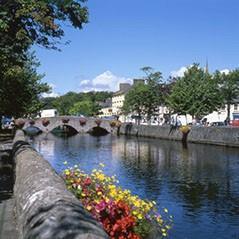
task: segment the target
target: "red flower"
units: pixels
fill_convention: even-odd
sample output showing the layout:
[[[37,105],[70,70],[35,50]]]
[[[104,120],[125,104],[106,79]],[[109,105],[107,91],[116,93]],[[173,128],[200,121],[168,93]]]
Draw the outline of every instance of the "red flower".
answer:
[[[83,184],[87,186],[88,186],[92,183],[91,178],[88,177],[84,180]]]

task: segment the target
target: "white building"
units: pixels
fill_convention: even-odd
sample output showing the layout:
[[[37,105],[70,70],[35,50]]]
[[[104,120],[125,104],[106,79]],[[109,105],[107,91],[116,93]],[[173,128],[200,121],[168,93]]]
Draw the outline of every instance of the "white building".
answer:
[[[115,92],[112,97],[112,111],[114,115],[120,115],[122,114],[121,109],[123,106],[126,94],[127,94],[131,87],[132,86],[128,83],[120,83],[119,87],[119,91]]]
[[[99,117],[109,117],[113,116],[112,107],[104,107],[106,108],[102,108],[100,111]]]
[[[222,108],[217,111],[212,112],[212,113],[204,117],[205,118],[208,120],[206,121],[210,123],[217,122],[224,122],[227,118],[227,106],[225,105],[226,106]],[[232,120],[239,119],[239,107],[237,102],[234,102],[236,103],[230,105],[230,120]]]

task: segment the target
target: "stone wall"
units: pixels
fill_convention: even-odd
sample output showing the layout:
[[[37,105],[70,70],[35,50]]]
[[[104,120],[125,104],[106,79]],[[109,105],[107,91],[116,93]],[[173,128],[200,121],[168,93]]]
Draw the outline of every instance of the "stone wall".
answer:
[[[13,151],[13,155],[16,165],[16,177],[14,189],[14,195],[16,207],[16,217],[19,234],[19,239],[84,239],[98,239],[109,238],[99,224],[84,210],[78,199],[76,199],[74,195],[68,191],[62,178],[58,176],[47,161],[27,143],[26,144],[23,132],[19,130],[16,134],[14,141]]]
[[[231,146],[235,147],[239,147],[239,127],[195,127],[197,126],[191,128],[191,130],[188,135],[188,142],[200,143],[204,143],[218,145]],[[120,133],[122,134],[136,136],[145,137],[149,137],[165,139],[172,140],[182,140],[182,133],[177,129],[172,129],[169,125],[161,126],[138,125],[123,123],[120,129]]]

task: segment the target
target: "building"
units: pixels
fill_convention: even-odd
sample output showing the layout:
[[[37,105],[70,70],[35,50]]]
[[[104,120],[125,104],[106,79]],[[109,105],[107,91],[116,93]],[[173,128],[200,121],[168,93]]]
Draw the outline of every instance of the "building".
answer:
[[[112,111],[113,115],[119,116],[119,120],[123,121],[124,123],[125,119],[125,116],[122,115],[122,113],[121,109],[123,106],[125,98],[126,95],[132,86],[128,83],[120,83],[119,87],[119,91],[115,92],[112,97]]]

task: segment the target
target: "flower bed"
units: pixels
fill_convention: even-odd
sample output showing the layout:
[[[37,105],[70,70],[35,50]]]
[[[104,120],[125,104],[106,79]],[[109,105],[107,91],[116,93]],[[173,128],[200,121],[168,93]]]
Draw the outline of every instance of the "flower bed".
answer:
[[[167,237],[169,229],[171,228],[172,220],[172,216],[169,216],[166,207],[163,211],[163,216],[158,213],[156,207],[156,203],[153,201],[141,200],[138,196],[134,195],[133,196],[129,190],[124,190],[120,187],[116,186],[118,182],[114,176],[109,177],[104,174],[102,170],[98,169],[99,170],[94,169],[91,174],[87,174],[82,171],[77,166],[64,170],[63,176],[65,180],[68,189],[74,193],[84,206],[93,216],[97,220],[102,224],[105,230],[112,239],[141,239],[146,238],[153,233],[159,235],[157,238],[163,238]],[[100,164],[102,168],[104,164]]]

